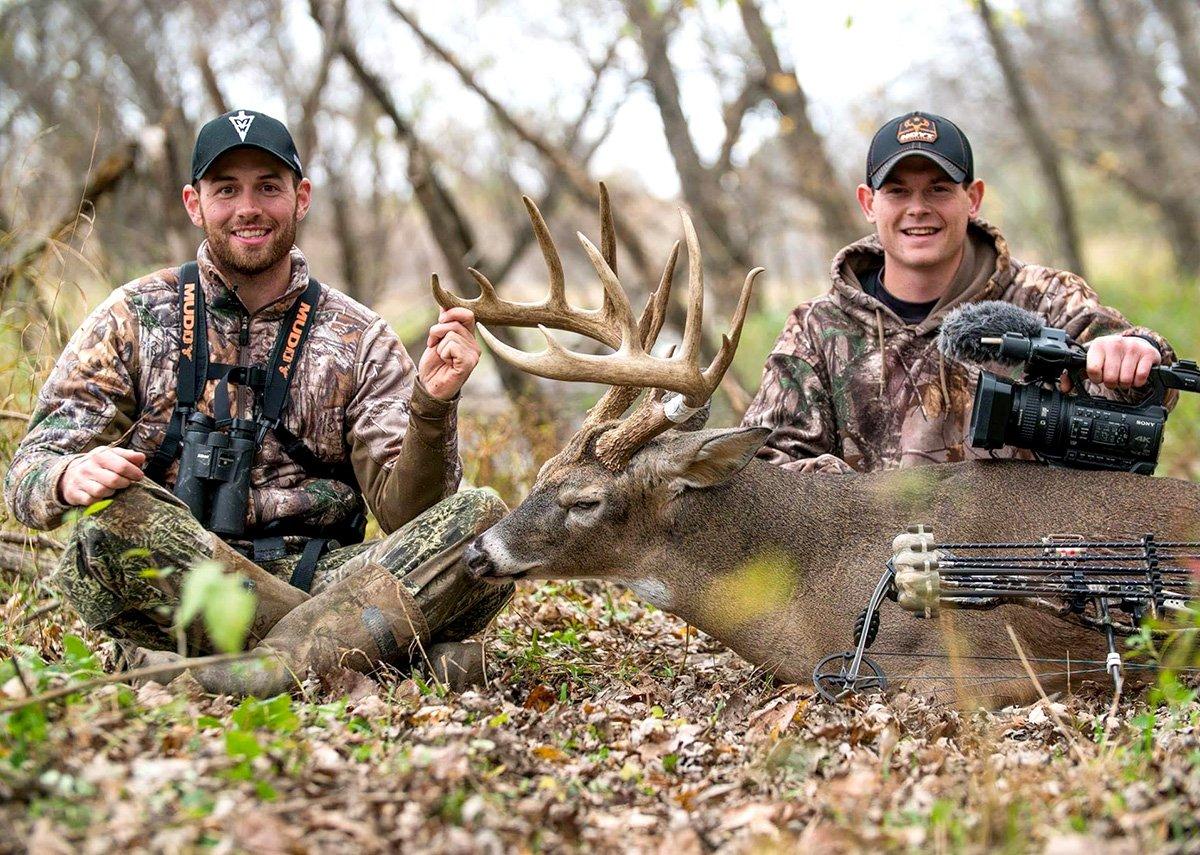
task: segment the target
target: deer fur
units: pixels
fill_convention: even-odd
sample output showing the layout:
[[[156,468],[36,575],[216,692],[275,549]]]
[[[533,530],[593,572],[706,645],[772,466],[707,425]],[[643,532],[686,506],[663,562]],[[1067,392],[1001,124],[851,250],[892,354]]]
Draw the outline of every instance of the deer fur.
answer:
[[[756,666],[785,682],[808,683],[814,664],[824,656],[852,648],[853,622],[866,603],[891,553],[891,539],[913,522],[928,523],[937,541],[1032,541],[1052,533],[1101,538],[1136,538],[1149,532],[1164,540],[1200,540],[1200,484],[1120,473],[1053,469],[1025,461],[975,461],[859,475],[800,474],[784,470],[753,458],[769,431],[757,428],[665,433],[638,451],[623,470],[613,472],[596,459],[595,442],[609,425],[582,430],[563,451],[544,466],[527,499],[473,544],[467,558],[473,573],[483,579],[598,579],[622,584],[717,639]],[[885,601],[875,650],[939,655],[934,658],[879,657],[888,676],[907,675],[913,689],[944,693],[955,684],[930,678],[952,672],[959,678],[957,695],[997,705],[1028,699],[1034,691],[1019,662],[947,661],[946,652],[1009,657],[1016,655],[1005,626],[1011,624],[1028,658],[1104,659],[1103,635],[1032,609],[1010,605],[989,611],[943,612],[941,619],[921,620]],[[1062,665],[1034,662],[1048,692],[1063,687]],[[973,687],[975,678],[991,676],[1013,679]]]

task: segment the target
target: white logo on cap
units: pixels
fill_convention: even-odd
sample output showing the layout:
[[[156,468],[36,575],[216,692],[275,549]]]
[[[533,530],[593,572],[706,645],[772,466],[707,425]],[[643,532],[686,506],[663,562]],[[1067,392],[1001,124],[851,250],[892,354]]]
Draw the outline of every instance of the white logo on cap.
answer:
[[[242,110],[235,116],[230,116],[229,119],[238,134],[241,141],[244,142],[251,125],[255,117],[252,115],[248,115]]]

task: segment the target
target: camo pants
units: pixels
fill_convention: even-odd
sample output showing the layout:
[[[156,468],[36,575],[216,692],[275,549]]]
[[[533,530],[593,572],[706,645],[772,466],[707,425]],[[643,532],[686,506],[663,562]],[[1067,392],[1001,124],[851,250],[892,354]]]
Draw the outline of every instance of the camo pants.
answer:
[[[152,482],[141,482],[118,493],[108,507],[78,520],[53,580],[89,628],[101,630],[122,641],[153,649],[175,649],[177,642],[172,626],[187,569],[213,556],[213,535],[204,530],[175,496]],[[470,578],[463,561],[429,561],[449,550],[461,552],[472,539],[495,523],[508,509],[491,489],[468,489],[448,497],[387,537],[330,551],[318,561],[310,592],[314,597],[367,564],[379,563],[400,579],[415,599],[432,631],[432,642],[462,640],[484,629],[511,597],[513,585],[494,586]],[[259,565],[266,571],[287,581],[301,556],[293,555]],[[209,652],[202,633],[188,633],[193,652]]]

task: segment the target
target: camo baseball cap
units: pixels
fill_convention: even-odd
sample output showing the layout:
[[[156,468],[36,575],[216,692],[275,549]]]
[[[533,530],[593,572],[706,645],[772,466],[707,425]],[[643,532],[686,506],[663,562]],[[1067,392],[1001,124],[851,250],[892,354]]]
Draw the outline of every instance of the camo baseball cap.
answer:
[[[275,156],[285,163],[300,178],[304,178],[301,161],[291,134],[282,122],[263,113],[245,110],[228,112],[206,123],[197,136],[192,159],[191,182],[196,182],[205,174],[219,156],[230,150],[241,147],[258,148]]]
[[[891,119],[875,133],[868,151],[866,167],[866,183],[874,189],[879,189],[894,167],[903,159],[911,155],[921,156],[937,164],[957,183],[973,181],[973,157],[970,144],[962,130],[947,118],[930,113],[915,111]]]

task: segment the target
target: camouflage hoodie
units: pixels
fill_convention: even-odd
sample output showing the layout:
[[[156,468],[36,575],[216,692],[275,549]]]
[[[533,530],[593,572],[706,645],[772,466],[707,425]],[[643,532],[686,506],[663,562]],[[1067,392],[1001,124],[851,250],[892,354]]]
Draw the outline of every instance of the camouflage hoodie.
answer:
[[[417,383],[415,366],[393,331],[376,313],[323,284],[310,335],[295,371],[283,423],[325,463],[351,462],[367,503],[386,532],[394,530],[455,490],[462,472],[457,453],[456,403],[436,400]],[[58,482],[69,462],[95,446],[116,444],[153,454],[161,442],[175,404],[180,314],[177,268],[163,269],[116,289],[83,323],[61,355],[39,395],[27,433],[13,457],[4,482],[5,499],[18,520],[32,528],[57,527],[67,509],[58,494]],[[308,477],[271,434],[267,435],[253,465],[246,530],[277,519],[309,526],[341,523],[360,511],[362,500],[352,487],[338,481]],[[199,275],[207,302],[210,361],[238,364],[239,338],[248,332],[249,363],[266,365],[287,310],[308,283],[308,264],[299,249],[292,248],[290,287],[280,299],[249,316],[211,260],[206,242],[198,250]],[[210,381],[197,408],[212,416],[216,381]],[[173,486],[177,463],[168,471],[167,482]]]
[[[935,343],[943,317],[954,306],[986,300],[1002,300],[1038,313],[1049,326],[1063,328],[1079,342],[1118,332],[1146,337],[1156,344],[1167,363],[1175,359],[1172,349],[1156,332],[1132,327],[1120,313],[1099,303],[1095,292],[1076,274],[1023,263],[1011,257],[1000,231],[979,219],[970,223],[965,257],[950,287],[925,320],[910,326],[863,289],[859,279],[883,264],[883,250],[874,234],[846,247],[833,259],[831,291],[798,306],[791,314],[765,365],[761,386],[742,423],[774,429],[760,457],[797,471],[862,472],[989,456],[991,452],[970,447],[968,432],[979,368],[943,358]],[[1026,452],[1005,447],[996,456],[1031,456]],[[1008,373],[1016,379],[1022,373],[1019,366]]]

